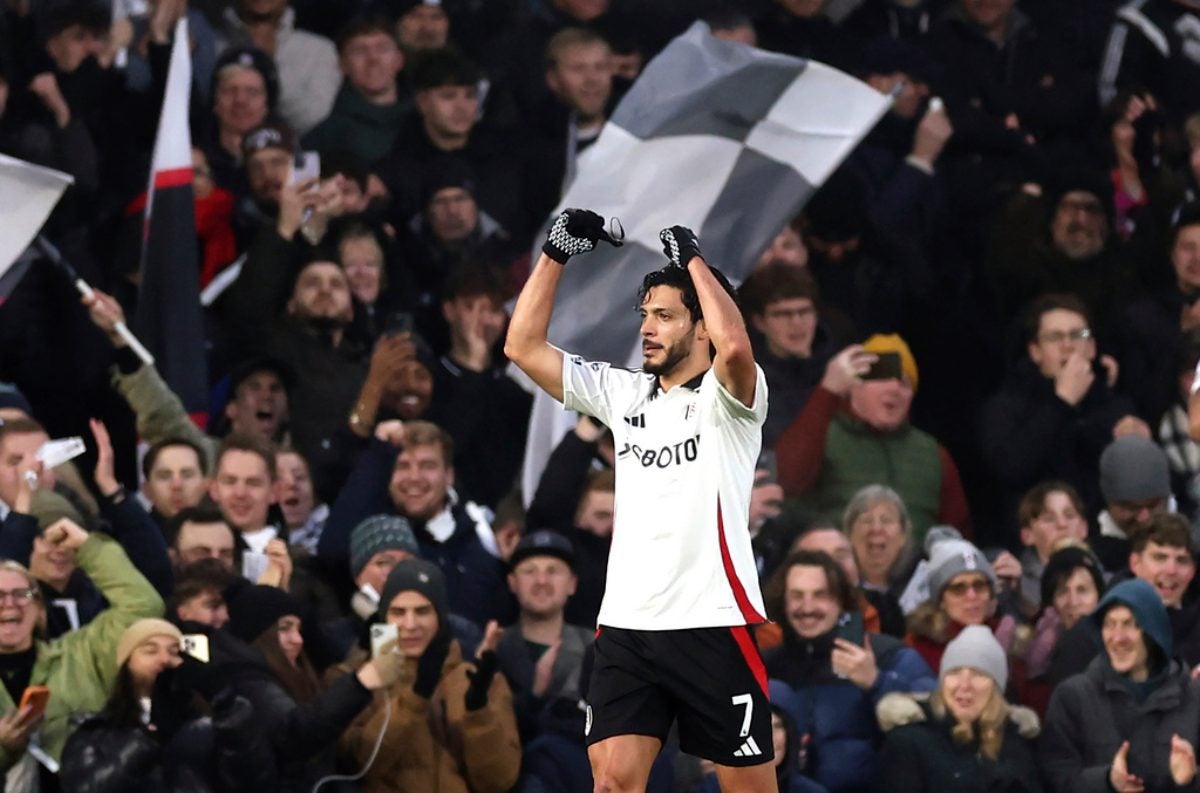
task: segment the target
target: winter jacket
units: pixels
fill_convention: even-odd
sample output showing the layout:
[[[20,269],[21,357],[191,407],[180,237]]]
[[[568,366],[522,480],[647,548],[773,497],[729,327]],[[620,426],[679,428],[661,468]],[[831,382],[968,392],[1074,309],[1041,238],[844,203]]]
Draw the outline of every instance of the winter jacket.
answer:
[[[868,639],[875,654],[879,675],[874,685],[867,691],[833,673],[830,662],[835,632],[806,641],[786,628],[784,644],[766,651],[763,657],[769,676],[790,686],[797,696],[798,712],[792,714],[800,735],[807,736],[807,765],[804,772],[832,792],[867,790],[875,770],[878,750],[882,738],[874,716],[875,705],[889,692],[931,692],[936,686],[936,679],[928,666],[916,652],[892,637],[872,633]]]
[[[970,528],[969,510],[956,465],[946,450],[931,436],[907,423],[890,432],[877,432],[842,408],[842,399],[818,385],[799,416],[783,433],[776,446],[779,480],[788,497],[804,497],[823,516],[839,522],[847,501],[864,485],[879,483],[888,484],[900,493],[912,518],[914,537],[918,544],[931,524],[949,524],[965,532]]]
[[[1175,732],[1195,746],[1200,745],[1200,681],[1191,681],[1184,666],[1172,661],[1157,688],[1139,706],[1126,680],[1112,669],[1106,654],[1092,660],[1084,673],[1067,679],[1056,688],[1049,703],[1039,755],[1049,789],[1057,793],[1109,793],[1108,777],[1113,758],[1123,741],[1129,741],[1128,768],[1144,780],[1147,793],[1158,791],[1200,790],[1200,776],[1189,786],[1178,789],[1170,778],[1168,761],[1171,736]]]
[[[1113,22],[1099,76],[1099,90],[1102,103],[1111,101],[1121,89],[1147,90],[1159,100],[1164,110],[1177,124],[1200,108],[1196,87],[1200,82],[1200,55],[1196,51],[1197,32],[1200,28],[1200,13],[1182,3],[1171,0],[1132,0],[1119,9]]]
[[[85,721],[69,740],[65,749],[59,779],[64,791],[71,793],[121,793],[150,790],[166,793],[209,793],[274,789],[274,762],[249,702],[241,697],[228,695],[213,699],[214,714],[210,717],[194,713],[167,738],[142,726],[119,725],[101,715]]]
[[[70,719],[75,716],[98,712],[104,705],[117,674],[116,650],[121,634],[138,619],[161,616],[164,602],[154,589],[134,567],[117,543],[93,533],[77,550],[77,564],[97,586],[110,605],[86,626],[49,642],[35,641],[37,651],[29,685],[46,685],[51,691],[41,731],[40,746],[53,757],[59,759],[71,729]],[[6,770],[22,758],[0,746],[0,770]],[[10,713],[16,706],[5,687],[0,686],[0,712]]]
[[[369,166],[381,159],[390,151],[398,130],[412,108],[411,101],[398,101],[391,105],[381,106],[368,101],[347,79],[342,84],[329,115],[302,138],[305,149],[315,149],[321,152],[352,151]]]
[[[874,789],[883,793],[1041,793],[1042,789],[1032,741],[1037,734],[1037,717],[1026,708],[1013,708],[1007,723],[999,755],[994,761],[979,754],[977,743],[959,744],[952,738],[954,719],[948,715],[940,719],[934,715],[926,703],[918,703],[910,697],[895,694],[881,702],[878,712],[880,726],[887,734],[881,753]]]
[[[1023,357],[1017,364],[1001,391],[991,398],[984,407],[981,425],[982,452],[995,482],[1003,490],[1001,512],[1014,518],[1009,527],[1010,537],[1016,534],[1015,516],[1020,497],[1037,483],[1051,479],[1063,480],[1073,485],[1083,498],[1089,514],[1096,514],[1104,503],[1097,484],[1099,478],[1098,463],[1100,454],[1112,439],[1112,428],[1120,418],[1133,413],[1133,406],[1126,398],[1114,394],[1108,387],[1103,371],[1098,372],[1091,386],[1077,405],[1072,406],[1056,396],[1054,380],[1044,376],[1028,357]]]
[[[469,683],[468,672],[473,666],[464,661],[456,641],[452,642],[442,669],[442,675],[431,698],[426,699],[412,690],[417,664],[409,663],[399,681],[387,691],[376,692],[371,706],[344,732],[341,745],[354,767],[363,767],[371,756],[380,732],[384,731],[381,748],[362,783],[364,793],[395,791],[405,793],[506,793],[516,783],[520,769],[521,749],[513,710],[511,692],[502,675],[494,676],[484,708],[468,712],[464,699]],[[390,695],[390,710],[384,702]]]

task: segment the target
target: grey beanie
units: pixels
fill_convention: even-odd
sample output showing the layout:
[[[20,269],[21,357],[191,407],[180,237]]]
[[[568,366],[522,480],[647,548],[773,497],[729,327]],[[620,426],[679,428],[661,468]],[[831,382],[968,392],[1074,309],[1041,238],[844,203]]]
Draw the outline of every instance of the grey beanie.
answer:
[[[1106,503],[1134,502],[1167,497],[1171,492],[1168,458],[1162,449],[1152,441],[1141,436],[1127,435],[1116,439],[1105,448],[1099,459],[1100,489]]]
[[[387,550],[398,550],[407,552],[413,556],[419,556],[418,543],[407,519],[394,515],[380,514],[366,518],[355,527],[349,540],[351,574],[356,577],[368,563],[375,554]]]
[[[995,591],[997,587],[997,579],[992,567],[983,554],[974,544],[962,539],[945,539],[933,544],[929,551],[929,564],[928,583],[931,602],[938,603],[945,588],[956,575],[966,572],[980,572],[986,577]]]
[[[943,680],[947,673],[959,668],[968,667],[982,671],[994,680],[1002,695],[1007,685],[1008,669],[1007,659],[1004,650],[989,628],[982,625],[972,625],[966,627],[951,641],[946,645],[939,671],[939,681]]]

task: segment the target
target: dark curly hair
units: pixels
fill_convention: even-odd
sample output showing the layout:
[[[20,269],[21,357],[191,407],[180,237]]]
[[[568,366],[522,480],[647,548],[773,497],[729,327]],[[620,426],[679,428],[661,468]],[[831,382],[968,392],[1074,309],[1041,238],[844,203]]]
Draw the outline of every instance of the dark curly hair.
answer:
[[[642,305],[651,289],[658,286],[671,286],[681,291],[681,300],[694,323],[704,318],[696,290],[689,272],[685,268],[669,265],[660,269],[646,274],[637,293],[638,302],[636,308]],[[709,266],[710,271],[726,292],[736,302],[738,293],[724,274],[717,268]]]

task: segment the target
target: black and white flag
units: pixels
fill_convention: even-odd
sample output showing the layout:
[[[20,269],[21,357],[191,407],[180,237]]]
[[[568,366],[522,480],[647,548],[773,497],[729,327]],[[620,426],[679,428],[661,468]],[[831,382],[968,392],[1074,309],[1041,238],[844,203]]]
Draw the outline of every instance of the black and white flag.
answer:
[[[740,284],[761,252],[890,107],[890,98],[849,76],[825,65],[714,38],[704,23],[697,23],[670,43],[646,68],[615,110],[596,143],[579,157],[577,174],[555,214],[565,207],[580,207],[620,219],[626,234],[623,248],[601,247],[571,262],[562,277],[548,339],[567,352],[620,365],[640,366],[636,292],[644,274],[665,265],[658,230],[684,224],[697,232],[707,261]],[[547,394],[537,394],[531,419],[522,485],[526,500],[531,499],[546,459],[575,419]]]

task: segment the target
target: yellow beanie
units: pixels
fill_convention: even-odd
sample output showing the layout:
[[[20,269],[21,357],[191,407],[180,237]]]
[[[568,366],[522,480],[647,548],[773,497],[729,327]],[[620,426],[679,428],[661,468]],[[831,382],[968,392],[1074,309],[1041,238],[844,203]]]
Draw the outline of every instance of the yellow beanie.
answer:
[[[178,627],[164,619],[154,618],[146,618],[137,621],[128,627],[122,635],[117,646],[116,657],[118,668],[124,664],[138,645],[150,638],[157,636],[167,636],[182,642],[182,633]]]
[[[914,392],[917,390],[919,378],[917,365],[914,357],[909,347],[899,334],[874,334],[862,345],[865,351],[875,353],[893,352],[899,354],[902,372],[909,380]]]

